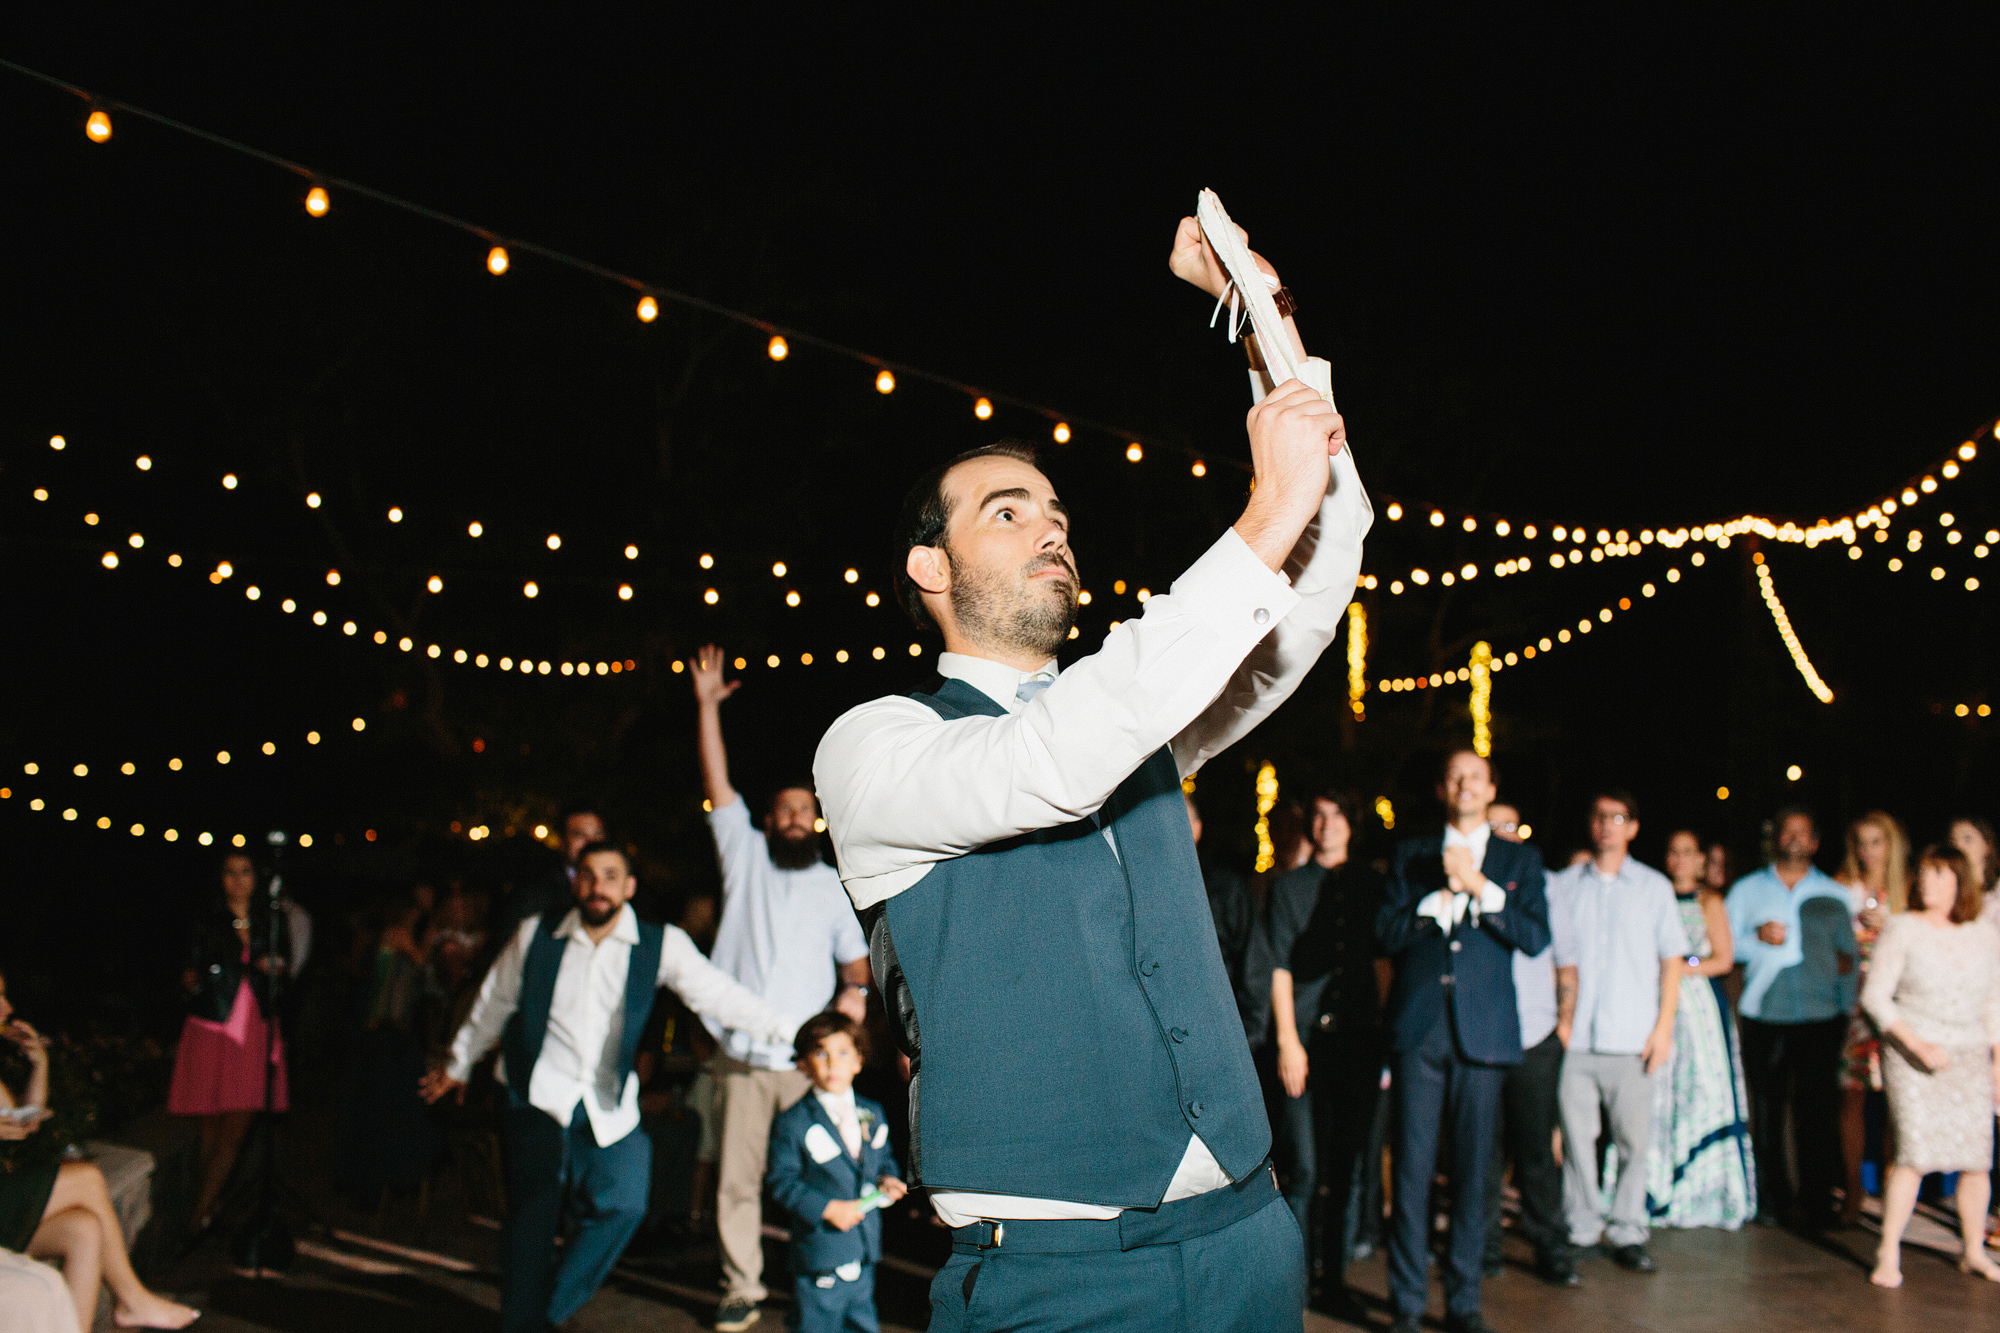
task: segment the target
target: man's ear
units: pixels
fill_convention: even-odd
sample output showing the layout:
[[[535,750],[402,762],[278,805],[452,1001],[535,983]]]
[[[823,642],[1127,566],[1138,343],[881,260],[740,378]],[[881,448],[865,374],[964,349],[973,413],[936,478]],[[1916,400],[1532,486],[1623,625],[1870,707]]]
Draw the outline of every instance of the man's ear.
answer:
[[[943,594],[950,590],[950,565],[941,547],[915,546],[909,550],[906,560],[906,572],[911,581],[924,593]]]

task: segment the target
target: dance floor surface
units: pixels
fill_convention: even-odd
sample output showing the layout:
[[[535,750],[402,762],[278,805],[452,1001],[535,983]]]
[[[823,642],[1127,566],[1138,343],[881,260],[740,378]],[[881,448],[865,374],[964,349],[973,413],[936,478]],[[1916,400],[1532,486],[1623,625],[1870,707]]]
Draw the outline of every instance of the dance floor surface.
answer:
[[[1878,1290],[1865,1277],[1875,1235],[1857,1228],[1814,1243],[1773,1230],[1659,1232],[1652,1243],[1661,1271],[1644,1276],[1627,1273],[1600,1258],[1583,1264],[1584,1286],[1561,1291],[1542,1284],[1522,1265],[1485,1285],[1485,1314],[1498,1333],[1562,1333],[1566,1330],[1783,1333],[1787,1330],[1919,1330],[2000,1328],[2000,1287],[1959,1274],[1952,1257],[1916,1246],[1906,1249],[1902,1290]],[[283,1280],[251,1281],[233,1276],[217,1246],[200,1251],[173,1274],[172,1288],[207,1311],[200,1327],[212,1333],[318,1333],[357,1329],[373,1333],[421,1333],[497,1327],[497,1290],[488,1252],[473,1272],[456,1272],[363,1245],[338,1241],[315,1246]],[[717,1298],[713,1249],[675,1259],[633,1257],[572,1323],[594,1333],[686,1333],[709,1326]],[[894,1258],[880,1274],[885,1329],[921,1329],[924,1321],[925,1265]],[[1353,1266],[1349,1278],[1371,1310],[1371,1327],[1387,1327],[1384,1272],[1380,1256]],[[784,1327],[782,1300],[767,1305],[759,1329]],[[1353,1327],[1313,1313],[1305,1322],[1311,1332]],[[1434,1285],[1430,1324],[1440,1328],[1441,1300]]]

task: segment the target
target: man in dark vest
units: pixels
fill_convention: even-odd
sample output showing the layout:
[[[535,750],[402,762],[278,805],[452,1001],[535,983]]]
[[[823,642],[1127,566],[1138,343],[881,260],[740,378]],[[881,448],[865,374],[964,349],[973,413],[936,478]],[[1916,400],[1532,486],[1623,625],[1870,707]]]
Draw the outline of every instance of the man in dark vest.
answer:
[[[1180,782],[1248,732],[1292,692],[1334,635],[1354,588],[1370,511],[1330,401],[1290,380],[1269,389],[1247,422],[1256,486],[1242,518],[1173,584],[1109,634],[1100,650],[1059,671],[1055,655],[1072,630],[1080,593],[1066,509],[1025,445],[999,444],[966,453],[921,477],[902,508],[900,593],[914,620],[944,637],[938,680],[918,695],[879,699],[846,713],[825,735],[814,766],[843,881],[869,934],[873,964],[910,1067],[911,1157],[955,1251],[932,1285],[933,1333],[976,1327],[1269,1330],[1303,1325],[1303,1246],[1269,1169],[1269,1123],[1217,944]],[[1187,218],[1172,263],[1180,275],[1219,295],[1225,280]]]
[[[1437,791],[1448,817],[1444,833],[1399,843],[1375,929],[1394,966],[1387,1013],[1391,1070],[1393,1177],[1388,1263],[1393,1333],[1419,1333],[1428,1290],[1429,1199],[1441,1135],[1451,1143],[1452,1223],[1443,1271],[1449,1333],[1486,1333],[1480,1310],[1480,1283],[1486,1230],[1485,1183],[1506,1069],[1524,1058],[1511,961],[1515,951],[1535,955],[1551,943],[1543,865],[1534,847],[1494,837],[1487,812],[1497,792],[1489,761],[1469,749],[1448,754]]]
[[[463,1087],[477,1061],[498,1041],[503,1057],[496,1074],[508,1089],[502,1124],[507,1138],[508,1215],[505,1229],[501,1324],[506,1333],[538,1333],[567,1319],[593,1295],[644,1217],[651,1169],[651,1142],[639,1125],[634,1056],[658,987],[671,988],[695,1013],[776,1041],[795,1032],[805,1016],[783,1016],[705,959],[682,930],[640,922],[628,904],[637,886],[624,851],[599,841],[582,849],[574,882],[575,908],[524,921],[490,970],[444,1067],[425,1076],[421,1091],[430,1102]],[[572,1223],[559,1263],[554,1240],[565,1215]]]

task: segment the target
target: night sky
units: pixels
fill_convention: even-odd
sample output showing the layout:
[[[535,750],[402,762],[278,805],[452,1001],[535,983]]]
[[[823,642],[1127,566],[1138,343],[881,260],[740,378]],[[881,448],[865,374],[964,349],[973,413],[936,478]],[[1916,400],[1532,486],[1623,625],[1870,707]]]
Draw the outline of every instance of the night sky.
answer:
[[[1369,547],[1370,679],[1453,670],[1480,638],[1504,653],[1630,596],[1636,609],[1494,684],[1501,785],[1561,860],[1595,783],[1638,792],[1646,860],[1684,823],[1755,857],[1760,823],[1781,799],[1807,799],[1833,824],[1880,804],[1932,839],[1958,810],[1996,813],[1988,692],[1999,562],[1971,552],[1993,525],[2000,407],[2000,24],[1970,7],[1906,19],[1835,5],[1696,15],[1512,19],[1433,6],[1256,33],[1084,20],[761,15],[732,24],[655,7],[621,17],[466,10],[423,26],[338,12],[13,25],[0,56],[300,162],[716,303],[1132,435],[1080,428],[1066,447],[1029,411],[975,420],[969,396],[909,377],[884,397],[868,366],[804,346],[774,364],[758,331],[673,303],[644,325],[629,290],[523,253],[496,279],[480,239],[335,189],[327,217],[307,216],[304,179],[125,114],[93,145],[81,99],[1,70],[0,311],[7,387],[0,422],[0,584],[13,646],[0,662],[0,831],[9,840],[0,967],[74,989],[78,895],[87,894],[101,979],[171,973],[171,942],[216,858],[193,834],[312,833],[286,873],[325,919],[420,874],[499,886],[537,866],[530,830],[572,799],[594,800],[641,851],[656,913],[711,885],[686,681],[670,664],[712,637],[752,663],[724,718],[751,799],[806,773],[818,734],[844,708],[927,678],[890,591],[889,519],[910,477],[934,459],[1007,434],[1034,440],[1072,510],[1089,606],[1079,651],[1189,563],[1242,508],[1244,364],[1164,263],[1176,221],[1211,186],[1296,293],[1308,348],[1325,358],[1379,516]],[[1291,704],[1199,780],[1217,849],[1248,857],[1254,763],[1272,759],[1288,795],[1331,783],[1395,802],[1399,835],[1425,822],[1436,756],[1469,736],[1465,686],[1369,698],[1366,721],[1346,723],[1345,655],[1337,648]],[[1553,525],[1638,531],[1760,514],[1810,525],[1897,493],[1983,429],[1980,457],[1852,562],[1842,550],[1743,541],[1548,571]],[[1810,695],[1756,591],[1756,546],[1834,703]],[[455,665],[456,650],[637,666],[587,681]],[[1390,593],[1390,578],[1471,563],[1481,578]],[[1492,565],[1520,555],[1536,572],[1498,580]]]

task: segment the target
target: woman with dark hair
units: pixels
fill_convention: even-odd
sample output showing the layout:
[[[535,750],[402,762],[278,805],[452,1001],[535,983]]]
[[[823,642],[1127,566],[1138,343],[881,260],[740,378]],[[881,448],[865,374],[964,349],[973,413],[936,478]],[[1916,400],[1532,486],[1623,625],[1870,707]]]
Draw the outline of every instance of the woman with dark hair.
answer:
[[[1735,1024],[1721,984],[1736,962],[1724,897],[1707,880],[1708,857],[1697,834],[1681,829],[1669,837],[1664,865],[1673,884],[1690,951],[1680,985],[1671,1059],[1655,1082],[1655,1105],[1648,1162],[1648,1208],[1654,1225],[1680,1227],[1714,1226],[1734,1230],[1753,1217],[1758,1209],[1754,1161],[1747,1128],[1748,1100]]]
[[[271,978],[286,974],[291,951],[285,915],[277,916],[275,949],[271,905],[258,890],[258,871],[247,852],[227,853],[221,865],[220,892],[203,907],[191,933],[182,981],[191,999],[178,1050],[167,1105],[171,1114],[200,1116],[202,1185],[194,1215],[196,1232],[206,1229],[254,1116],[266,1106],[266,1058],[269,1051],[272,1110],[288,1109],[283,1040],[266,1028],[277,1021],[271,1011]]]
[[[1961,816],[1950,824],[1949,837],[1952,846],[1964,854],[1983,895],[1982,919],[1992,925],[2000,925],[2000,888],[1996,888],[1996,880],[2000,880],[2000,855],[1996,855],[1996,837],[1993,825],[1985,819],[1971,816]]]
[[[1858,985],[1865,985],[1874,945],[1890,915],[1907,909],[1910,842],[1900,822],[1879,809],[1861,815],[1847,827],[1845,859],[1835,877],[1849,891],[1858,956]],[[1841,1215],[1842,1225],[1856,1225],[1861,1212],[1866,1100],[1870,1092],[1882,1092],[1879,1037],[1864,1012],[1851,1019],[1837,1079],[1842,1092],[1841,1135],[1846,1174]]]
[[[38,1165],[0,1163],[0,1247],[41,1259],[60,1259],[81,1329],[91,1329],[98,1303],[100,1282],[111,1287],[114,1298],[113,1318],[118,1327],[183,1328],[199,1317],[199,1312],[151,1292],[138,1279],[130,1263],[123,1232],[100,1169],[90,1162],[49,1160]],[[0,976],[0,1039],[17,1045],[29,1060],[29,1079],[18,1104],[12,1091],[0,1083],[0,1142],[26,1140],[48,1115],[48,1058],[46,1041],[28,1024],[14,1019],[6,994],[4,976]],[[10,1311],[0,1310],[0,1324],[5,1324]]]
[[[2000,956],[1989,929],[1978,921],[1983,896],[1980,879],[1956,847],[1931,847],[1921,855],[1911,909],[1891,918],[1878,939],[1862,1005],[1885,1036],[1882,1065],[1896,1138],[1895,1159],[1884,1186],[1881,1241],[1871,1281],[1885,1287],[1901,1286],[1900,1240],[1913,1211],[1921,1178],[1929,1172],[1959,1172],[1956,1197],[1964,1249],[1960,1270],[2000,1283],[2000,1267],[1984,1254],[1984,1218],[1991,1186],[1993,1116],[2000,1103]]]

